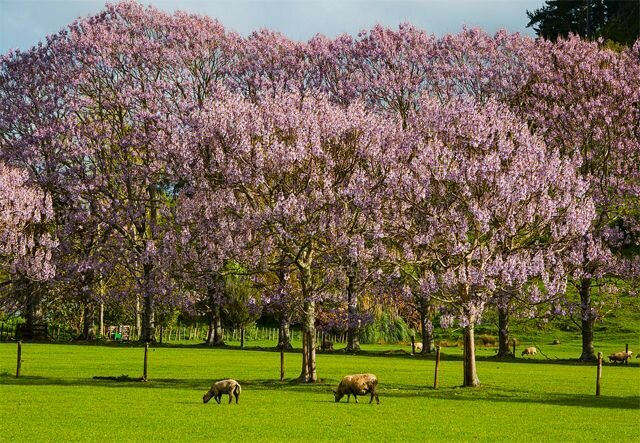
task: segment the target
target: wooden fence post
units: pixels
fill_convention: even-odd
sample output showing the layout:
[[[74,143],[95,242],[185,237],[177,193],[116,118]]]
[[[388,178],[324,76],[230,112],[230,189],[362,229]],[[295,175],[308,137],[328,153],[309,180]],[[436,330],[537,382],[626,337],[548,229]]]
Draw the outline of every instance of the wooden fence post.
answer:
[[[412,333],[411,338],[412,354],[412,355],[415,354],[415,337]]]
[[[245,328],[243,327],[241,327],[240,335],[241,343],[241,349],[244,349],[245,331]]]
[[[600,396],[601,386],[602,365],[602,352],[598,352],[597,370],[596,391],[596,396]]]
[[[629,345],[627,342],[625,350],[626,354],[626,356],[628,356],[629,350]],[[627,357],[624,362],[625,365],[628,365],[628,362],[629,358]]]
[[[516,357],[516,339],[513,339],[512,344],[512,355],[515,360]]]
[[[283,381],[285,376],[284,367],[284,351],[282,348],[280,351],[280,379],[281,383]]]
[[[434,385],[434,389],[438,389],[438,377],[440,361],[440,346],[436,346],[436,361],[435,366]]]
[[[18,341],[17,356],[16,379],[17,377],[19,379],[22,360],[21,356],[22,352],[22,341],[20,340]]]
[[[144,360],[143,377],[143,381],[148,381],[148,358],[149,342],[145,342]]]

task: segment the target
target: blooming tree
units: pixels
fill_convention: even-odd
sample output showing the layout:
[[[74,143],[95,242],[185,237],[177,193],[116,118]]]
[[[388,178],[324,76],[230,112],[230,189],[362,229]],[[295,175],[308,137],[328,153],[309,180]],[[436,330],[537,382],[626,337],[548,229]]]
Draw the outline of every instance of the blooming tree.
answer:
[[[593,215],[593,209],[585,195],[586,186],[575,174],[570,164],[546,149],[545,144],[530,133],[526,125],[504,106],[491,100],[482,106],[470,100],[459,100],[443,105],[426,97],[420,104],[420,110],[411,121],[411,138],[398,150],[400,170],[395,175],[396,211],[407,213],[408,236],[398,238],[405,251],[414,251],[416,242],[423,251],[419,256],[408,254],[423,271],[417,280],[420,290],[447,310],[442,322],[458,321],[464,329],[464,386],[479,385],[475,364],[474,325],[478,323],[492,295],[500,288],[524,283],[535,275],[544,279],[548,293],[555,294],[563,290],[562,275],[550,273],[551,264],[558,270],[557,247],[544,248],[539,238],[546,236],[553,240],[550,244],[561,244],[585,232]]]

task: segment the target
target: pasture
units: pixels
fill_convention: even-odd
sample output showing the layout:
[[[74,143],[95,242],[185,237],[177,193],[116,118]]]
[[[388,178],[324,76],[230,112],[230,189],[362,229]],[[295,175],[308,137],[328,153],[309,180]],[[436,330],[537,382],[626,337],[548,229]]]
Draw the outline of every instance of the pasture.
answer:
[[[304,386],[294,381],[300,370],[300,353],[286,353],[286,381],[279,382],[279,353],[256,348],[241,350],[232,346],[216,349],[182,345],[155,346],[149,353],[149,382],[94,380],[92,376],[142,376],[143,347],[123,345],[24,344],[21,378],[15,379],[16,343],[0,343],[0,438],[4,441],[116,441],[169,440],[173,441],[224,440],[282,441],[373,440],[482,440],[565,441],[610,439],[613,434],[628,441],[640,435],[640,360],[633,359],[629,366],[604,365],[601,397],[595,397],[595,364],[578,364],[564,359],[575,357],[579,341],[543,348],[549,360],[539,355],[528,360],[495,361],[493,348],[478,349],[478,369],[482,387],[476,389],[460,388],[462,373],[461,349],[443,348],[438,390],[433,390],[434,358],[406,355],[407,346],[367,345],[361,355],[318,354],[318,384]],[[335,403],[331,390],[344,374],[374,372],[379,378],[380,405],[368,405],[368,398],[361,398],[359,404]],[[239,404],[202,403],[202,396],[213,381],[228,377],[236,378],[243,386]],[[598,343],[605,356],[620,347],[613,343]]]

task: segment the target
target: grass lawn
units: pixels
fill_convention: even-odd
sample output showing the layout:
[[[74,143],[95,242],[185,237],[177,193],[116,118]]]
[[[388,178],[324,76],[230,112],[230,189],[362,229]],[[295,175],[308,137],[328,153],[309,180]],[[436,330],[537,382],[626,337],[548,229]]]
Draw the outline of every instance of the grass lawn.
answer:
[[[432,390],[434,359],[396,353],[402,346],[366,346],[364,355],[320,354],[318,360],[319,384],[301,385],[293,381],[300,371],[300,353],[286,353],[286,382],[279,383],[279,353],[266,351],[193,347],[158,347],[150,351],[148,383],[93,380],[92,376],[142,375],[142,347],[45,344],[23,344],[22,378],[15,379],[16,343],[0,343],[0,441],[133,440],[234,440],[270,441],[293,440],[377,440],[381,441],[468,440],[575,441],[620,439],[630,441],[640,437],[640,359],[627,366],[604,365],[601,398],[594,397],[596,369],[594,364],[578,364],[556,358],[575,357],[579,342],[543,347],[548,359],[538,355],[530,360],[495,361],[492,348],[479,350],[478,373],[483,386],[477,389],[459,388],[462,377],[461,349],[443,348],[439,390]],[[374,372],[380,380],[380,405],[369,405],[366,397],[359,404],[335,403],[330,391],[344,374]],[[201,397],[215,379],[236,378],[243,386],[239,404],[202,403]],[[620,349],[614,344],[603,344],[605,354]]]

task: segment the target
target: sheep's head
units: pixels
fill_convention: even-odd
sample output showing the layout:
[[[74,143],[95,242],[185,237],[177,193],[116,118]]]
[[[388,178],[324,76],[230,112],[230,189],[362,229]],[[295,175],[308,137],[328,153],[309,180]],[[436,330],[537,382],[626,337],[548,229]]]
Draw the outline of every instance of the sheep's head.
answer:
[[[203,399],[203,403],[207,404],[212,397],[212,396],[211,392],[208,392],[204,394]]]
[[[332,390],[334,394],[335,402],[339,402],[342,397],[345,395],[343,394],[338,392],[338,391],[334,389]]]

